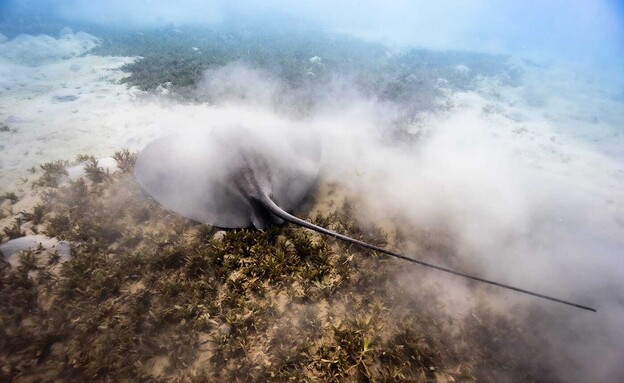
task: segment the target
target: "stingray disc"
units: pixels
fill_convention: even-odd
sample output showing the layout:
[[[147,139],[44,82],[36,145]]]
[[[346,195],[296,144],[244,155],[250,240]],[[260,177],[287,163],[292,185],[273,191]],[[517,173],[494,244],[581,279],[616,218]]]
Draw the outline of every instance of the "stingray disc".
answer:
[[[314,185],[319,171],[321,150],[317,137],[309,132],[292,129],[287,131],[270,129],[258,131],[237,126],[214,128],[203,131],[162,137],[147,145],[138,155],[135,172],[138,182],[151,196],[168,209],[193,220],[224,228],[258,227],[255,212],[260,193],[265,193],[284,210],[291,211],[299,205]]]

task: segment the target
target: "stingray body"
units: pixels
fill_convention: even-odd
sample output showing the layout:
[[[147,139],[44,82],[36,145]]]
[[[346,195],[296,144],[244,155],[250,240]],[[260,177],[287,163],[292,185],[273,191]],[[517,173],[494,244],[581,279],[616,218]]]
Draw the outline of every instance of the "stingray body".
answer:
[[[308,222],[288,213],[296,209],[315,184],[319,169],[321,150],[318,138],[309,132],[294,129],[284,130],[252,130],[239,126],[208,129],[199,133],[166,136],[158,139],[146,146],[138,155],[135,170],[136,178],[144,189],[155,199],[167,208],[190,219],[223,228],[238,228],[253,227],[260,229],[286,221],[364,248],[371,249],[407,261],[480,282],[496,286],[586,310],[596,312],[593,308],[486,279],[423,261],[354,239]]]
[[[293,130],[267,136],[239,126],[215,128],[191,134],[165,136],[149,144],[138,156],[135,171],[139,183],[152,197],[169,209],[188,218],[222,228],[236,228],[253,227],[263,229],[273,224],[282,223],[282,219],[271,213],[261,201],[266,195],[285,210],[290,211],[298,207],[316,181],[320,165],[321,148],[317,137],[305,131]]]

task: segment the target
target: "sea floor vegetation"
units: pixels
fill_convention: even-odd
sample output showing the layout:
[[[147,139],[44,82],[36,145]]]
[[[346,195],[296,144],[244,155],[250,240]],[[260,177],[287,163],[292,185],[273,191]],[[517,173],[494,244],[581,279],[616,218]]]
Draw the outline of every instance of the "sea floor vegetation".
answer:
[[[163,209],[140,189],[132,174],[134,155],[126,150],[116,154],[120,170],[110,174],[98,170],[94,160],[84,178],[59,184],[57,179],[65,174],[54,164],[42,167],[43,175],[33,186],[40,195],[41,202],[5,231],[9,238],[33,231],[70,242],[75,257],[63,264],[38,259],[36,251],[23,252],[20,267],[0,264],[0,382],[72,381],[193,382],[444,382],[553,381],[530,351],[540,344],[526,328],[480,302],[460,317],[441,298],[440,287],[414,277],[400,261],[350,246],[291,225],[265,230],[220,230],[182,218]],[[380,228],[358,222],[353,213],[355,201],[336,199],[332,209],[313,209],[312,221],[363,240],[404,249],[406,232],[388,239]],[[315,196],[316,201],[335,198],[336,193]]]
[[[270,27],[253,25],[227,25],[216,29],[194,28],[153,30],[131,34],[124,31],[94,30],[95,35],[102,36],[101,44],[91,52],[100,55],[137,56],[141,58],[124,66],[122,70],[130,74],[121,82],[148,92],[166,91],[169,96],[174,96],[185,101],[213,102],[210,91],[198,92],[197,87],[206,77],[206,72],[236,62],[264,71],[269,77],[282,83],[290,91],[278,103],[284,113],[306,114],[337,79],[346,79],[361,95],[399,104],[411,114],[440,107],[439,100],[449,90],[473,90],[478,79],[485,77],[495,77],[502,83],[518,86],[521,73],[519,67],[511,64],[507,56],[457,51],[436,51],[424,49],[391,50],[384,45],[366,41],[335,33],[327,33],[303,26]]]

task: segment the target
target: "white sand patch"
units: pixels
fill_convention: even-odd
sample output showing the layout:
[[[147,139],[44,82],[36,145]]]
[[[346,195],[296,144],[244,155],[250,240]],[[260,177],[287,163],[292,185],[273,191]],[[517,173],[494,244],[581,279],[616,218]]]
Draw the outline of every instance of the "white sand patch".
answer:
[[[75,181],[82,177],[86,177],[87,173],[86,168],[89,162],[82,162],[82,163],[66,168],[68,180]],[[96,159],[98,168],[102,169],[102,171],[108,174],[111,174],[118,170],[118,166],[117,162],[114,158],[110,157],[106,157],[102,158]]]
[[[99,152],[109,142],[117,127],[107,123],[117,113],[118,107],[133,97],[134,91],[116,83],[124,74],[117,69],[132,58],[86,56],[57,61],[34,67],[4,62],[0,63],[0,77],[2,81],[0,92],[0,121],[7,125],[12,131],[0,133],[0,173],[3,177],[0,183],[0,189],[4,190],[9,187],[7,183],[28,168],[49,160],[73,158],[78,153]]]
[[[11,40],[4,40],[0,39],[0,58],[14,62],[20,65],[29,65],[36,66],[49,61],[54,61],[78,56],[83,54],[96,47],[99,42],[97,38],[89,34],[82,32],[74,34],[68,29],[62,29],[59,39],[46,35],[39,35],[35,36],[22,34]]]
[[[69,243],[65,241],[59,241],[59,239],[47,237],[43,235],[29,235],[14,239],[0,245],[0,251],[5,260],[13,267],[21,266],[21,262],[19,257],[20,253],[29,250],[36,251],[37,259],[46,259],[53,255],[58,256],[57,263],[63,263],[71,260],[73,256]]]

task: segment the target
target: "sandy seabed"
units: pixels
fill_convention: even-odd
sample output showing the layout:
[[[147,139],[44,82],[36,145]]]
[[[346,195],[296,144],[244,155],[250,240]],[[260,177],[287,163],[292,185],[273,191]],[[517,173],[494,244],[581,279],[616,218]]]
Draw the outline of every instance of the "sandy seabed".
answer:
[[[391,110],[381,103],[356,97],[302,122],[324,134],[324,175],[330,181],[341,180],[357,193],[364,194],[373,183],[377,187],[370,211],[397,214],[398,210],[411,215],[411,222],[422,227],[440,221],[456,233],[459,252],[475,259],[486,275],[556,294],[596,299],[600,311],[594,320],[574,316],[569,327],[571,332],[593,329],[593,338],[584,345],[564,343],[555,333],[552,341],[570,349],[570,354],[583,354],[587,365],[593,364],[605,370],[604,376],[614,376],[612,364],[604,365],[605,355],[624,355],[621,294],[622,252],[624,245],[624,139],[621,123],[624,119],[621,89],[614,81],[579,78],[561,67],[543,68],[523,66],[523,85],[516,87],[502,86],[496,78],[478,78],[473,91],[457,92],[448,89],[444,109],[418,116],[410,129],[425,138],[416,155],[380,146],[369,134],[393,119]],[[211,123],[287,124],[291,121],[260,105],[220,104],[181,104],[161,94],[143,92],[119,83],[126,74],[119,68],[138,58],[96,56],[87,54],[97,43],[96,37],[65,32],[61,37],[33,36],[0,42],[0,192],[28,193],[32,179],[38,177],[27,170],[48,161],[75,158],[79,153],[106,157],[123,148],[137,150],[152,139],[167,132],[195,128]]]

